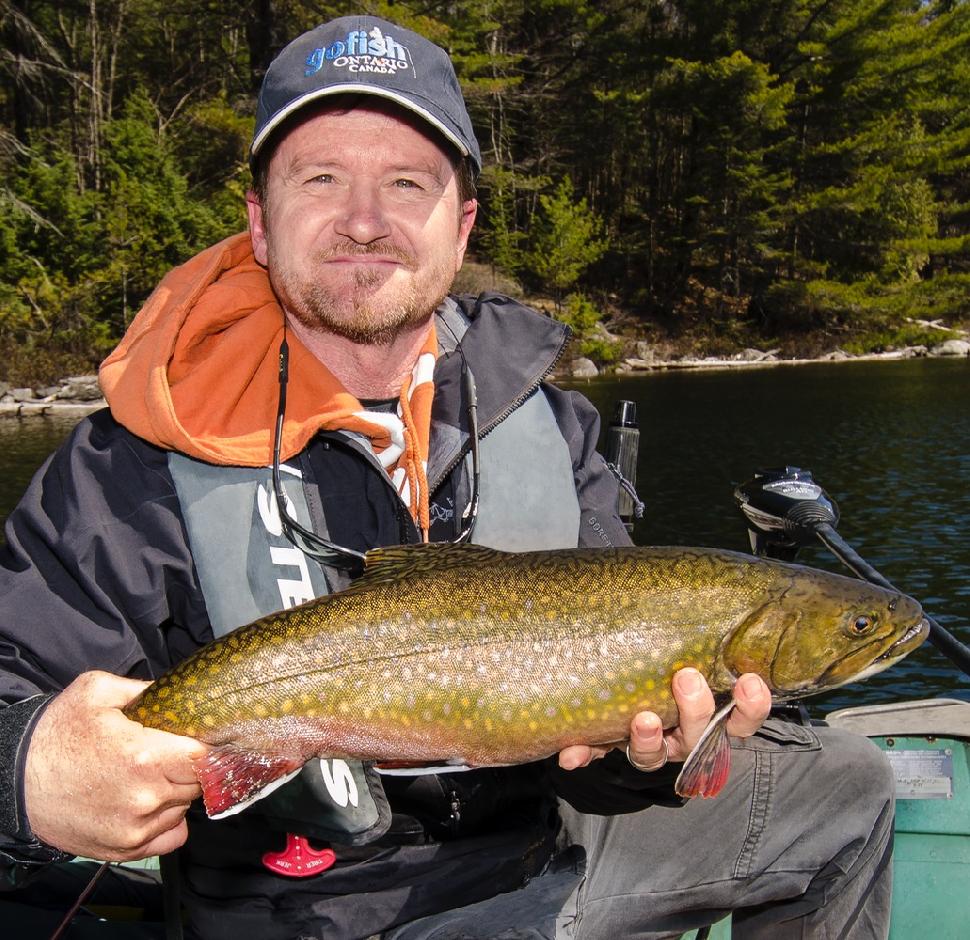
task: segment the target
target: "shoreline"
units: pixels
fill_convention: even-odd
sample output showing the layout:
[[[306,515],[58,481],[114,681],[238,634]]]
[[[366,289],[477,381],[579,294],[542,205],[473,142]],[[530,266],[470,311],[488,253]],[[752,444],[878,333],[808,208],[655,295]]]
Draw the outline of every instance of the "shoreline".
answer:
[[[779,358],[772,353],[749,349],[730,358],[716,357],[665,359],[649,359],[627,358],[611,369],[598,369],[590,360],[574,359],[553,373],[553,380],[569,382],[580,380],[626,378],[673,371],[708,371],[838,363],[901,361],[919,358],[931,359],[970,360],[970,342],[956,341],[963,345],[928,350],[924,347],[910,347],[878,353],[854,355],[837,352],[814,358]],[[34,393],[29,389],[6,390],[0,401],[0,419],[15,420],[30,418],[60,418],[78,420],[108,406],[105,399],[98,394],[96,376],[64,378],[59,389],[44,397],[28,397]]]
[[[730,357],[688,357],[668,359],[626,357],[612,367],[600,369],[588,359],[577,358],[567,363],[558,375],[567,379],[628,377],[666,371],[703,371],[835,363],[895,361],[918,359],[970,359],[970,341],[961,339],[948,341],[930,349],[924,346],[907,347],[875,353],[850,354],[838,349],[818,357],[800,358],[779,358],[774,351],[747,349]]]

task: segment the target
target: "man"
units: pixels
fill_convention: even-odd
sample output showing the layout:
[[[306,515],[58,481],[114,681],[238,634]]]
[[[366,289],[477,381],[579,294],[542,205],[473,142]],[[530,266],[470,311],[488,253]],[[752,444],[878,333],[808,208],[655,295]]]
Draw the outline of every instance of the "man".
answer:
[[[423,37],[371,16],[337,19],[298,38],[271,64],[261,92],[252,151],[254,187],[248,198],[250,230],[202,253],[166,277],[101,371],[110,409],[85,420],[39,475],[10,520],[0,596],[3,777],[0,848],[8,862],[38,866],[70,854],[128,860],[178,850],[182,902],[190,936],[316,937],[669,936],[740,907],[735,926],[750,936],[880,936],[886,933],[892,800],[886,765],[865,741],[768,720],[769,692],[754,675],[739,679],[729,731],[738,738],[732,779],[718,799],[679,805],[671,780],[713,713],[713,697],[698,672],[685,669],[674,678],[681,725],[665,734],[650,712],[633,718],[627,750],[572,747],[546,763],[455,773],[392,778],[350,761],[313,761],[295,781],[236,816],[213,822],[200,811],[193,762],[207,751],[200,742],[143,728],[120,711],[151,678],[207,641],[266,613],[345,586],[368,547],[461,537],[510,550],[626,542],[615,512],[616,482],[594,450],[598,419],[588,402],[544,382],[563,350],[565,330],[503,297],[449,297],[476,216],[474,180],[482,160],[449,59]],[[473,437],[480,447],[480,502],[474,506]]]

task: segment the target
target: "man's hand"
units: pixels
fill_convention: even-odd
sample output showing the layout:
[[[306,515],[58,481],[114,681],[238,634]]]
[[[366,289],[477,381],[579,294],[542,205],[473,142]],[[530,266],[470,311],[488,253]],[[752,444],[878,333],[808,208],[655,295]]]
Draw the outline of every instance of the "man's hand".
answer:
[[[25,799],[28,821],[37,838],[66,852],[101,860],[133,860],[170,852],[182,844],[188,835],[184,815],[192,801],[201,793],[191,761],[204,755],[208,747],[195,740],[148,728],[128,719],[120,710],[149,684],[100,672],[83,673],[49,703],[34,729],[26,760]]]
[[[635,765],[644,770],[659,769],[668,761],[683,762],[699,739],[715,711],[714,698],[703,676],[692,667],[676,672],[672,683],[674,698],[679,710],[679,724],[664,734],[660,718],[652,712],[640,712],[632,719],[628,754]],[[733,691],[735,705],[727,724],[728,735],[745,738],[755,733],[767,717],[771,706],[771,693],[758,675],[745,674],[738,679]],[[591,747],[578,745],[566,748],[559,753],[559,766],[568,770],[584,766],[608,753],[609,747]]]

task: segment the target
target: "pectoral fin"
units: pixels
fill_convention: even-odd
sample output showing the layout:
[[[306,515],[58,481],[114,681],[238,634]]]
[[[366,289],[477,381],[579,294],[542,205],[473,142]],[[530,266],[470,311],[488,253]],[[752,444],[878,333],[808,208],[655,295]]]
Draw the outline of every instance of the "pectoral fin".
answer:
[[[713,797],[721,790],[727,781],[730,768],[730,741],[725,727],[734,704],[733,699],[716,712],[698,742],[688,756],[675,783],[675,792],[682,797],[691,798],[696,796]]]
[[[234,814],[270,793],[297,774],[305,762],[293,757],[265,754],[229,744],[214,748],[202,758],[193,763],[203,791],[203,799],[208,817],[215,819]]]

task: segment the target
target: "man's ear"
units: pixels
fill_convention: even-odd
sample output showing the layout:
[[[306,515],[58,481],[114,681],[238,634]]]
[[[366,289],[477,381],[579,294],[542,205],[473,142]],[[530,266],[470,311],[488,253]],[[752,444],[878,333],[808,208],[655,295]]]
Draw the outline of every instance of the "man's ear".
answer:
[[[478,205],[477,199],[465,200],[462,206],[456,256],[456,272],[461,268],[471,232],[476,218]]]
[[[246,196],[246,202],[251,240],[255,261],[266,267],[268,255],[266,237],[266,227],[264,217],[263,208],[257,194],[252,190],[248,190]]]

